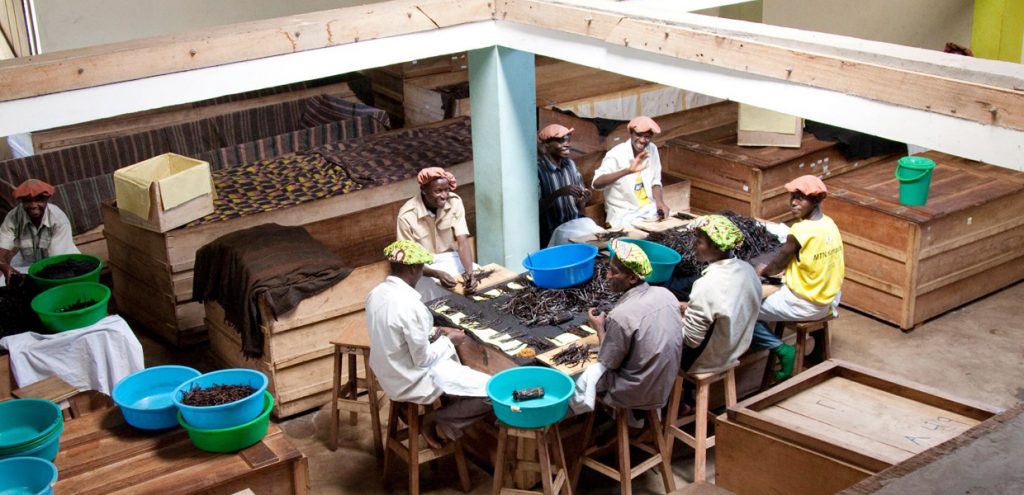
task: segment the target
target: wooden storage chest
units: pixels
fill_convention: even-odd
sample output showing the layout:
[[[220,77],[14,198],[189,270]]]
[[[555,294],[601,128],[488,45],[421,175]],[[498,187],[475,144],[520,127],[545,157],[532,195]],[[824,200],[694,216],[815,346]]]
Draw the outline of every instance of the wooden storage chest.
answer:
[[[859,161],[848,161],[840,153],[835,142],[821,141],[809,133],[804,134],[800,148],[760,147],[742,147],[737,145],[736,121],[722,126],[672,139],[661,150],[664,173],[690,179],[693,183],[692,205],[696,209],[711,212],[731,210],[741,214],[778,222],[793,219],[789,206],[789,194],[784,188],[784,184],[799,176],[809,174],[825,178],[833,177],[881,160],[881,156]]]
[[[264,341],[263,356],[257,359],[247,359],[242,355],[240,334],[225,322],[223,308],[216,302],[205,302],[206,321],[213,356],[227,366],[255,369],[267,375],[269,379],[268,389],[275,398],[273,415],[278,418],[292,415],[330,402],[334,368],[332,339],[338,337],[347,329],[366,329],[364,302],[369,292],[387,277],[389,267],[387,262],[382,261],[356,268],[350,275],[334,286],[319,294],[304,300],[292,311],[275,319],[266,304],[261,300],[259,306],[264,322],[261,329]]]
[[[140,323],[172,345],[183,347],[204,341],[206,337],[203,306],[192,299],[192,283],[195,255],[200,247],[228,233],[266,223],[304,226],[314,238],[341,255],[347,263],[357,266],[379,260],[383,249],[394,237],[397,214],[403,203],[419,192],[419,185],[413,177],[406,180],[281,209],[160,233],[153,232],[123,223],[113,205],[103,204],[104,234],[110,254],[110,265],[113,276],[113,295],[122,314]],[[475,217],[472,163],[467,162],[449,168],[461,184],[457,192],[464,200],[469,224],[474,225]]]
[[[59,478],[54,488],[54,493],[84,495],[135,494],[169,495],[180,494],[230,495],[250,487],[257,493],[289,495],[304,495],[309,493],[308,460],[285,436],[276,424],[270,424],[266,436],[258,443],[237,453],[217,454],[204,452],[193,446],[184,429],[177,428],[156,432],[138,430],[124,423],[121,412],[115,407],[68,420],[60,441],[60,451],[54,463],[59,471]]]
[[[897,325],[903,329],[910,329],[928,319],[1009,285],[1024,278],[1024,174],[936,152],[922,154],[936,162],[927,205],[912,207],[900,205],[898,197],[899,182],[894,178],[896,158],[826,181],[831,194],[824,204],[824,211],[835,220],[843,236],[847,278],[843,286],[842,303]]]
[[[832,494],[959,435],[999,412],[994,408],[947,396],[940,392],[841,361],[829,360],[776,387],[741,402],[715,421],[716,447],[716,485],[739,494]]]

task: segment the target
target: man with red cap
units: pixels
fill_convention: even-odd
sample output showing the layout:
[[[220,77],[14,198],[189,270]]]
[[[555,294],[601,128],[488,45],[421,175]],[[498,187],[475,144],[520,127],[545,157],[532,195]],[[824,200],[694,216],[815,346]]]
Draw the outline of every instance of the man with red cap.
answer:
[[[593,189],[601,189],[604,194],[606,218],[607,225],[611,227],[627,226],[639,221],[661,219],[666,218],[670,212],[662,197],[661,165],[659,151],[651,141],[654,135],[662,131],[654,120],[645,116],[638,116],[628,123],[630,141],[622,143],[609,150],[595,174],[592,183]]]
[[[585,207],[591,196],[591,191],[584,185],[582,177],[573,160],[569,158],[572,129],[556,124],[552,124],[543,128],[538,134],[539,145],[537,166],[540,189],[540,201],[539,205],[541,246],[564,244],[571,238],[605,230],[583,214]]]
[[[406,202],[399,211],[397,221],[397,239],[415,241],[434,255],[434,262],[424,267],[424,277],[418,289],[428,300],[445,295],[428,276],[437,280],[446,288],[453,288],[457,283],[456,277],[460,277],[468,291],[476,288],[477,282],[473,274],[474,261],[468,240],[469,232],[463,200],[454,191],[457,185],[454,175],[439,167],[421,169],[416,179],[420,185],[420,193]]]
[[[56,206],[48,203],[54,192],[53,186],[38,179],[28,179],[15,189],[14,196],[21,203],[8,213],[0,226],[0,270],[9,284],[12,274],[18,273],[40,259],[61,254],[80,253],[72,240],[72,230],[68,216]]]
[[[821,212],[821,204],[827,195],[827,188],[821,179],[812,175],[803,175],[786,184],[784,188],[791,193],[790,206],[797,220],[790,228],[786,241],[777,255],[768,264],[759,264],[756,268],[759,275],[774,275],[784,271],[785,285],[762,302],[751,348],[756,349],[771,349],[780,359],[781,370],[775,374],[778,380],[786,379],[792,374],[794,350],[769,331],[764,322],[813,321],[834,314],[840,300],[841,288],[845,273],[843,244],[839,230],[833,220]]]

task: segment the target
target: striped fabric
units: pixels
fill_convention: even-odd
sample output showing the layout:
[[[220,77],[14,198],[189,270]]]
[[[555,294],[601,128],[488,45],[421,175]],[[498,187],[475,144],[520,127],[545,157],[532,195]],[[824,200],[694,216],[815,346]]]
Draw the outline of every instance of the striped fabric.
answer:
[[[344,101],[350,107],[349,118],[311,128],[300,128],[300,121],[308,106],[307,99],[238,112],[203,120],[60,150],[49,153],[0,162],[0,179],[15,185],[30,177],[42,179],[54,185],[57,190],[54,200],[68,215],[76,235],[100,224],[99,202],[114,198],[111,175],[115,170],[167,152],[173,152],[208,161],[215,170],[382,131],[387,127],[387,114],[381,110],[362,104]],[[9,188],[0,187],[0,216],[11,209],[15,203]]]

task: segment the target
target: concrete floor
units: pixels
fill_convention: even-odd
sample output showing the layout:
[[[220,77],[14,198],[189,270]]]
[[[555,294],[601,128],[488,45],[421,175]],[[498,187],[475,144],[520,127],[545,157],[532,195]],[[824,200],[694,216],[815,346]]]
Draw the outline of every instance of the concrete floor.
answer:
[[[911,380],[963,398],[1006,408],[1024,400],[1024,327],[1018,318],[1024,296],[1024,282],[1008,288],[927,322],[912,332],[904,333],[894,327],[849,309],[844,309],[833,327],[833,353],[835,357]],[[314,411],[280,422],[284,431],[309,458],[311,484],[314,494],[366,494],[406,492],[406,475],[403,466],[389,474],[395,485],[391,491],[384,487],[378,464],[373,454],[369,419],[363,414],[357,426],[341,425],[339,435],[340,448],[334,452],[327,449],[326,442],[330,416],[328,411]],[[213,369],[212,361],[202,353],[170,351],[142,335],[147,366],[175,363],[191,364],[201,369]],[[437,468],[423,468],[421,487],[423,493],[446,494],[459,492],[453,462],[443,459]],[[679,489],[690,483],[692,475],[692,451],[677,443],[673,469]],[[618,484],[585,470],[579,486],[581,493],[619,493]],[[653,470],[633,480],[635,493],[663,493],[659,476]],[[470,472],[474,494],[490,493],[492,475],[471,463]],[[713,453],[709,462],[709,478],[714,476]]]

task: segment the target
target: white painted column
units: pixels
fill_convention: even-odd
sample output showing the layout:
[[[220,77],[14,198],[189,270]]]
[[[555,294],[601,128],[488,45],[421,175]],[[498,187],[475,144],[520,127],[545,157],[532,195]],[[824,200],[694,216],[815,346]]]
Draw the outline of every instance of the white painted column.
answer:
[[[469,63],[476,211],[477,255],[479,264],[495,262],[516,271],[523,271],[521,263],[526,254],[539,247],[538,182],[536,167],[536,91],[534,57],[532,53],[494,46],[469,51]]]

